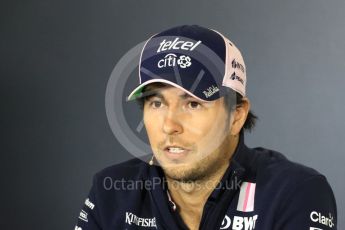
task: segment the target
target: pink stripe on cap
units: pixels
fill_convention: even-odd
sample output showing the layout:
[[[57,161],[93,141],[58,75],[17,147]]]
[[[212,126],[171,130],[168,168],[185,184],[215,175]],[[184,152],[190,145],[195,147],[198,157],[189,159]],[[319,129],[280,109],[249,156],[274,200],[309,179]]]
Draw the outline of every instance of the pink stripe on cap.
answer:
[[[243,57],[241,53],[237,47],[235,46],[233,42],[232,42],[222,34],[216,30],[212,30],[216,32],[223,38],[226,45],[226,51],[225,76],[224,76],[222,85],[231,88],[242,95],[244,97],[246,94],[246,81],[247,83],[246,74],[246,69]]]

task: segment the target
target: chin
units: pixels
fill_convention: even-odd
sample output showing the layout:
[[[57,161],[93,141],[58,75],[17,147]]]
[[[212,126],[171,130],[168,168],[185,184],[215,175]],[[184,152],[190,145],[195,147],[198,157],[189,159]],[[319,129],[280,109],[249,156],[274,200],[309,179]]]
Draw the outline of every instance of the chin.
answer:
[[[193,181],[202,180],[216,170],[217,170],[217,165],[214,158],[210,154],[206,157],[199,159],[189,159],[184,161],[176,160],[170,160],[165,158],[164,155],[157,155],[156,158],[161,166],[164,172],[167,177],[177,181],[189,182]]]
[[[182,182],[190,182],[199,180],[203,178],[204,178],[205,175],[204,170],[198,167],[193,166],[189,165],[183,165],[185,166],[180,166],[162,167],[166,176],[174,180]]]

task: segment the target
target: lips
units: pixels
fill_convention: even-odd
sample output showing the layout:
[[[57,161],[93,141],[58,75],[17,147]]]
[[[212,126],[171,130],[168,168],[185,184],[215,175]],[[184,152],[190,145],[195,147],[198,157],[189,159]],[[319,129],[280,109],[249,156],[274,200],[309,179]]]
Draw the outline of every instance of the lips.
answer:
[[[165,155],[170,159],[180,159],[186,156],[190,151],[189,149],[179,146],[175,146],[175,145],[173,146],[168,146],[164,148]]]

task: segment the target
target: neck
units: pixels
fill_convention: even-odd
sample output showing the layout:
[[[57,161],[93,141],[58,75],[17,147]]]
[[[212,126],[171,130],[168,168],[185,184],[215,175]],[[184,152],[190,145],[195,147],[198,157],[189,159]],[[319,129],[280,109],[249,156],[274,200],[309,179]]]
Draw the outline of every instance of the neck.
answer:
[[[229,165],[229,163],[223,165],[219,168],[215,174],[207,177],[202,180],[185,182],[178,181],[167,177],[167,181],[170,194],[173,200],[177,205],[177,206],[186,210],[202,210],[202,208],[207,199],[217,185],[220,181],[226,170]]]

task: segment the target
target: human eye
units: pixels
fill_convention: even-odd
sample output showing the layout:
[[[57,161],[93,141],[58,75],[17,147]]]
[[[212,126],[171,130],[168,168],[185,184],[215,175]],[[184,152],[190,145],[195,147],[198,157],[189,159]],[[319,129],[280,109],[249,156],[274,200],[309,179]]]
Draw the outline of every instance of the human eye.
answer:
[[[154,109],[157,109],[163,107],[163,105],[162,101],[155,99],[154,99],[149,102],[149,106]]]
[[[188,104],[188,108],[195,110],[196,109],[200,109],[202,105],[197,101],[189,101]]]

